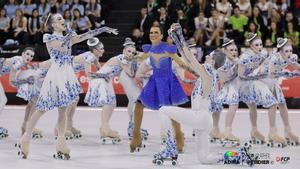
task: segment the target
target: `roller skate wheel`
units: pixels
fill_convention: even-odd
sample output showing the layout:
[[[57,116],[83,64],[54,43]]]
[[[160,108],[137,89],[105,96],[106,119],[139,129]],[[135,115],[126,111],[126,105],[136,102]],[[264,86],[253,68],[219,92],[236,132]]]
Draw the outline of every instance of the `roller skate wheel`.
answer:
[[[156,161],[157,166],[158,165],[162,165],[163,163],[163,161],[159,159],[157,160]]]
[[[214,143],[214,140],[212,139],[210,139],[210,143]]]
[[[177,161],[176,160],[172,160],[172,165],[175,166],[177,165]]]
[[[195,136],[195,133],[193,133],[192,136]]]
[[[273,143],[267,143],[268,148],[269,147],[273,147]]]
[[[290,142],[291,147],[292,146],[296,146],[296,143],[294,142]]]
[[[277,145],[278,148],[283,148],[283,144],[279,143]]]
[[[145,137],[142,139],[146,140],[149,138]]]

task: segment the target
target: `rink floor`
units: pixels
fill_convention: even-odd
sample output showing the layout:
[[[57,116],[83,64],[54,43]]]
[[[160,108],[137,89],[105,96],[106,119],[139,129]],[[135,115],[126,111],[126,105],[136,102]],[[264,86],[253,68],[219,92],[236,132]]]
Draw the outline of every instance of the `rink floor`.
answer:
[[[0,140],[0,169],[38,169],[42,168],[73,169],[81,168],[86,169],[104,169],[108,168],[115,169],[123,169],[127,168],[134,169],[141,169],[160,168],[162,167],[152,164],[152,155],[160,150],[160,124],[157,112],[146,110],[144,116],[144,120],[142,126],[148,130],[150,134],[149,140],[144,142],[147,147],[138,153],[129,153],[129,142],[127,136],[128,115],[125,108],[117,108],[112,116],[111,123],[112,128],[118,130],[123,140],[117,145],[108,144],[104,145],[99,140],[100,113],[101,109],[97,109],[84,107],[79,107],[76,112],[74,120],[76,128],[82,129],[83,138],[75,140],[68,141],[71,152],[71,160],[67,161],[53,159],[52,156],[55,151],[55,143],[53,131],[57,120],[57,111],[53,110],[45,114],[36,126],[44,132],[44,138],[32,141],[28,160],[20,159],[17,155],[17,149],[13,147],[20,137],[20,128],[24,113],[25,106],[6,106],[0,118],[0,126],[6,127],[9,131],[10,137]],[[250,150],[253,152],[269,156],[269,160],[275,162],[266,166],[265,164],[255,165],[255,168],[281,168],[298,169],[300,165],[300,147],[269,148],[265,145],[261,146],[256,146]],[[245,168],[245,166],[237,165],[223,165],[207,166],[201,165],[196,161],[195,144],[192,135],[192,129],[186,126],[182,126],[186,139],[186,146],[185,153],[179,156],[178,167],[174,167],[168,162],[161,168],[182,168],[186,169],[213,168]],[[240,109],[237,114],[233,125],[235,134],[241,138],[242,142],[246,141],[249,135],[250,126],[248,109]],[[300,110],[289,110],[290,121],[296,134],[300,137]],[[266,136],[268,132],[268,117],[265,110],[260,109],[258,116],[259,128]],[[236,148],[225,148],[218,145],[211,145],[211,151],[217,153],[223,153],[229,150],[236,150]],[[282,122],[278,113],[277,119],[277,123],[280,134],[283,134]],[[276,161],[280,157],[290,157],[287,163]],[[224,113],[221,117],[220,126],[224,126]]]

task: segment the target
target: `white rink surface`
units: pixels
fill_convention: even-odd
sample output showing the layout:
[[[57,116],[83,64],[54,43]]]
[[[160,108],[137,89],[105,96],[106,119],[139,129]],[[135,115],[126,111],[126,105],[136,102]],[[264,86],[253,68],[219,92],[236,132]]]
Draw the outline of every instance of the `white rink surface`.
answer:
[[[68,141],[71,152],[71,160],[67,161],[53,159],[52,156],[55,151],[55,143],[53,131],[57,118],[57,111],[53,110],[45,114],[40,120],[37,127],[43,130],[44,134],[44,138],[40,140],[35,140],[31,142],[29,157],[26,161],[17,156],[17,149],[13,146],[20,138],[20,128],[24,113],[25,106],[7,106],[2,113],[0,120],[0,126],[6,127],[9,131],[10,137],[0,140],[0,169],[40,169],[42,168],[57,169],[124,169],[176,168],[188,169],[245,168],[249,167],[238,165],[224,165],[222,164],[210,166],[199,164],[196,159],[194,139],[191,135],[193,130],[187,126],[183,126],[183,130],[186,138],[186,146],[185,153],[179,156],[178,166],[174,167],[167,161],[164,166],[157,166],[152,163],[152,158],[154,154],[160,150],[160,124],[157,112],[147,110],[144,114],[143,128],[149,129],[150,137],[145,143],[147,147],[138,153],[129,153],[129,142],[127,138],[127,132],[128,116],[125,108],[117,108],[112,116],[111,123],[112,128],[118,130],[122,138],[122,142],[117,145],[108,144],[104,145],[99,141],[100,109],[81,107],[78,108],[74,119],[76,127],[82,130],[83,136],[81,139]],[[269,148],[265,146],[256,146],[250,151],[261,153],[270,153],[271,159],[275,159],[276,156],[292,158],[287,164],[280,164],[277,162],[271,165],[255,165],[254,168],[276,168],[299,169],[300,163],[300,146],[296,147],[276,148]],[[240,109],[237,114],[233,126],[233,131],[237,136],[241,137],[242,141],[246,141],[250,131],[249,113],[247,109]],[[290,110],[290,121],[296,134],[300,137],[300,110]],[[259,129],[267,136],[268,131],[268,117],[265,110],[260,109],[258,116]],[[211,151],[217,153],[223,153],[228,150],[237,150],[233,148],[224,148],[218,145],[211,145]],[[277,123],[280,134],[283,134],[282,122],[278,113],[277,119]],[[224,114],[221,115],[220,126],[224,126]]]

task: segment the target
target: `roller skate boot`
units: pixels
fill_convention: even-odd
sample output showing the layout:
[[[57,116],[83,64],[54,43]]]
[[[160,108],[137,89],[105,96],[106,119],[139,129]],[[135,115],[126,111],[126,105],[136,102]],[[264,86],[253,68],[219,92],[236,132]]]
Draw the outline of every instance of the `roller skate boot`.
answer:
[[[251,134],[251,140],[248,142],[252,145],[261,145],[265,143],[265,137],[256,129],[254,129],[252,130],[250,136]]]
[[[163,161],[171,161],[171,163],[173,166],[177,165],[178,153],[176,146],[176,142],[172,136],[171,133],[171,131],[168,131],[166,140],[165,149],[164,149],[160,152],[154,155],[154,160],[152,162],[157,165],[161,165],[165,162]]]
[[[114,144],[115,144],[121,141],[120,136],[117,131],[114,131],[108,128],[107,129],[101,128],[100,129],[100,133],[101,137],[100,138],[102,143],[104,144],[108,142],[109,141],[113,142],[111,143]]]
[[[33,128],[32,137],[34,139],[38,139],[43,138],[43,136],[42,131],[35,128],[34,130]]]
[[[220,132],[219,128],[213,128],[209,134],[210,138],[210,143],[219,144],[223,144],[223,139],[224,135]]]
[[[128,130],[128,136],[129,140],[132,140],[133,135],[134,123],[133,122],[129,122],[128,128],[127,132]],[[148,131],[145,129],[141,129],[141,135],[143,140],[147,140],[149,135]]]
[[[240,145],[240,139],[238,137],[234,136],[232,132],[232,128],[228,127],[226,127],[224,133],[224,140],[222,145],[224,148],[227,144],[228,145],[232,147],[236,147]]]
[[[16,146],[19,150],[18,151],[18,156],[19,156],[24,159],[27,159],[29,151],[30,138],[30,134],[29,134],[25,132],[22,136],[20,140],[19,144],[15,144],[15,148]]]
[[[73,136],[73,137],[77,139],[82,137],[81,131],[73,127],[68,131],[72,131],[71,132]]]
[[[296,146],[300,144],[299,141],[299,137],[294,134],[291,130],[285,130],[285,137],[287,141],[287,145],[292,146]]]
[[[53,158],[58,159],[65,160],[69,160],[70,158],[70,150],[66,144],[65,138],[63,137],[58,137],[58,142],[56,146],[56,154],[53,155]]]
[[[271,128],[268,136],[269,138],[269,140],[267,144],[268,147],[275,147],[282,148],[286,146],[286,140],[282,137],[277,134],[277,129],[275,128]]]
[[[140,131],[136,132],[137,131],[133,131],[133,135],[132,139],[130,143],[130,151],[131,153],[135,152],[139,152],[141,149],[146,147],[146,145],[142,143],[142,139]]]
[[[74,138],[74,137],[73,133],[69,130],[66,130],[65,133],[65,138],[66,140],[70,140]],[[58,135],[58,130],[56,127],[54,131],[55,135],[55,139],[57,139]]]
[[[2,127],[0,127],[0,139],[8,137],[8,130]]]

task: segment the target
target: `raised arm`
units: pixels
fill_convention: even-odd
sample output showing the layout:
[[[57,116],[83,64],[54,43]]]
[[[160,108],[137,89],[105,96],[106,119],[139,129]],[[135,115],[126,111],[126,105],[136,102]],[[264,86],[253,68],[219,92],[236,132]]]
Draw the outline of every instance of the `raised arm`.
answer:
[[[88,31],[89,32],[84,33],[79,35],[75,34],[72,36],[67,38],[70,38],[72,44],[74,44],[79,43],[83,41],[91,38],[104,32],[116,35],[118,35],[118,31],[119,30],[108,27],[105,26],[105,27],[96,28],[96,29]]]

